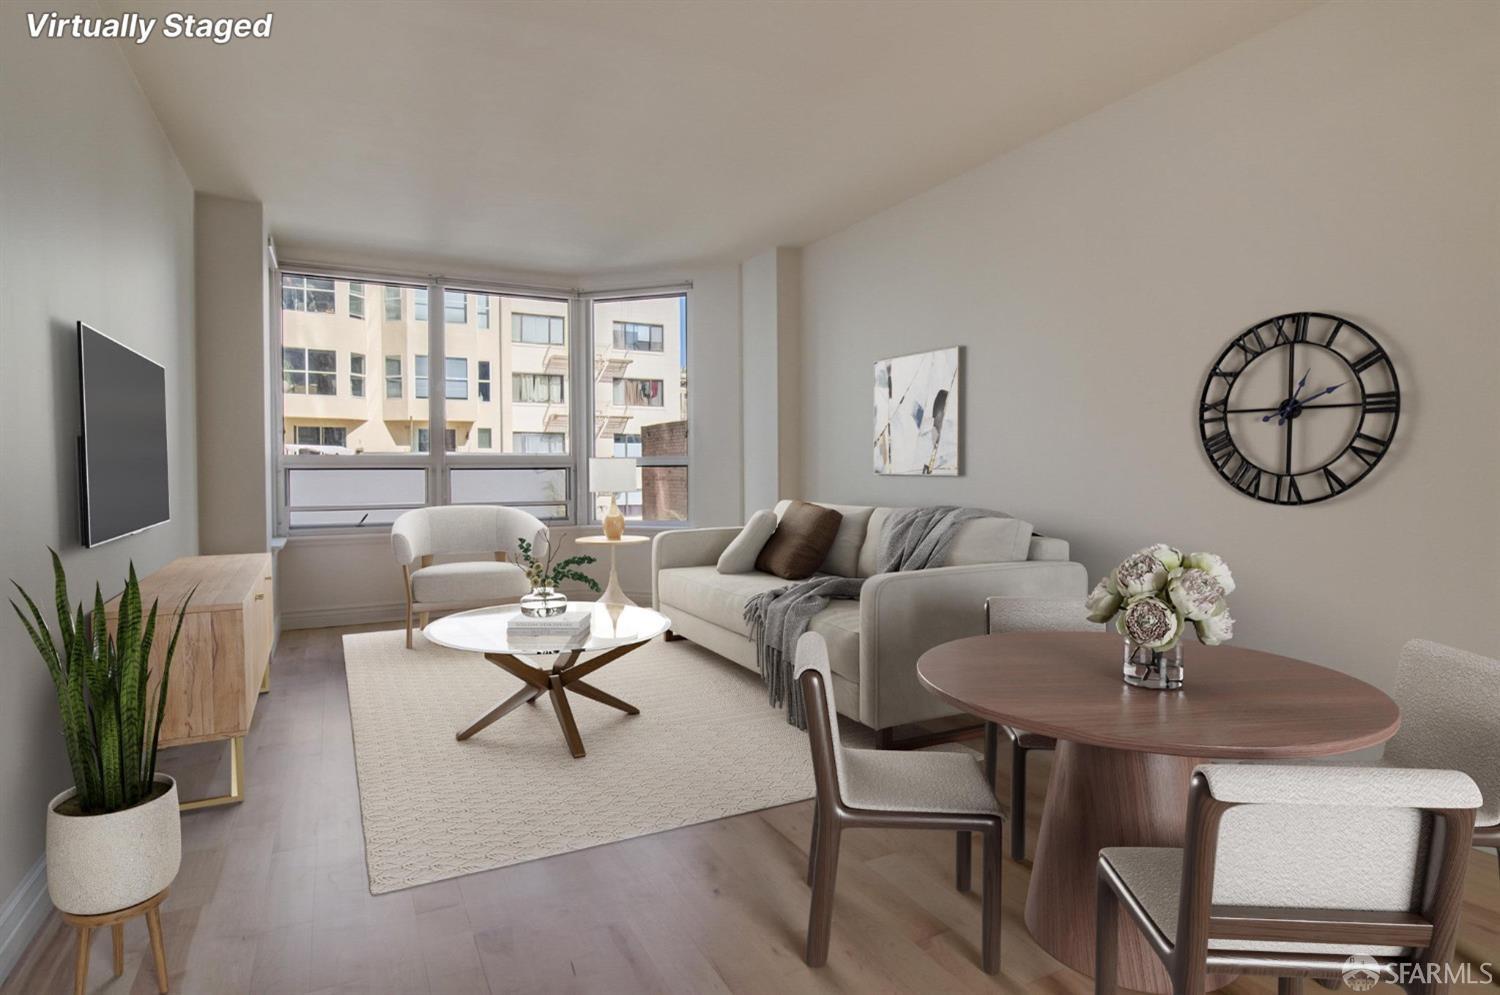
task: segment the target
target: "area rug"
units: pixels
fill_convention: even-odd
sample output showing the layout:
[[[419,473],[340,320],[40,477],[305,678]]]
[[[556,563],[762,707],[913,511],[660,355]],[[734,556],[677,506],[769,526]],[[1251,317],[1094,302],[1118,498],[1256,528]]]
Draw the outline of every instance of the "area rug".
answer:
[[[569,698],[588,756],[572,758],[546,696],[512,712],[463,743],[454,734],[523,685],[478,655],[441,648],[417,638],[416,649],[405,650],[403,631],[346,634],[343,641],[370,891],[377,894],[805,799],[813,795],[813,773],[806,734],[787,724],[783,710],[769,707],[759,676],[689,643],[654,641],[596,671],[589,682],[639,707],[640,715],[631,716],[576,695]]]

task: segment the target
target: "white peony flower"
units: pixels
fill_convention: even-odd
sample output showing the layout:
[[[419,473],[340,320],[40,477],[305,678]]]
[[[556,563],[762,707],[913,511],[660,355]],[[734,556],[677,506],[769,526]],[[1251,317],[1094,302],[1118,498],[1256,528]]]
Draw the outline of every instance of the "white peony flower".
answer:
[[[1165,590],[1168,579],[1168,570],[1158,558],[1148,552],[1137,552],[1122,562],[1112,574],[1117,591],[1126,599],[1159,593]]]
[[[1157,597],[1141,597],[1129,603],[1123,613],[1123,626],[1125,634],[1136,644],[1155,650],[1165,649],[1175,645],[1181,633],[1182,623],[1174,610]]]
[[[1200,642],[1210,646],[1217,645],[1232,639],[1234,621],[1226,608],[1217,614],[1211,615],[1207,619],[1193,621]]]
[[[1168,594],[1177,611],[1187,619],[1196,621],[1205,619],[1218,610],[1225,593],[1219,582],[1201,569],[1191,568],[1182,571],[1169,581]]]
[[[1086,602],[1087,617],[1090,622],[1101,623],[1107,622],[1114,617],[1121,605],[1123,599],[1110,576],[1100,580],[1088,596]]]
[[[1140,551],[1141,554],[1150,555],[1157,559],[1170,574],[1179,570],[1183,564],[1183,554],[1176,548],[1163,543],[1157,543]]]
[[[1183,565],[1188,568],[1201,570],[1217,581],[1222,588],[1225,595],[1232,594],[1235,589],[1235,584],[1227,564],[1217,554],[1202,552],[1193,552],[1183,558]]]

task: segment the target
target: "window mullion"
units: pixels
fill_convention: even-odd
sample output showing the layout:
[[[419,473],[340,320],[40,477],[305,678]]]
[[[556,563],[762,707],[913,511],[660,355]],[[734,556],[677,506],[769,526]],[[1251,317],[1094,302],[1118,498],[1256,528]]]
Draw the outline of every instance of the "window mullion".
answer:
[[[429,465],[434,478],[430,490],[431,503],[441,505],[450,504],[450,486],[447,473],[448,456],[446,442],[446,396],[445,287],[436,281],[430,281],[427,289],[428,355],[427,369],[429,430],[428,435]]]

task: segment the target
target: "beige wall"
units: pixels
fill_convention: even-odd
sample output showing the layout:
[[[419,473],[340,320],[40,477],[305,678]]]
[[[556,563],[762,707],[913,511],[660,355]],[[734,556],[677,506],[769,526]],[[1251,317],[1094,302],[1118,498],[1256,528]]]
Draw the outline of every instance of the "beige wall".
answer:
[[[1500,655],[1500,445],[1500,279],[1500,73],[1500,6],[1460,4],[1329,4],[804,250],[802,478],[806,492],[832,500],[893,504],[952,502],[1003,508],[1072,543],[1095,577],[1132,549],[1156,540],[1223,553],[1236,572],[1237,643],[1303,656],[1388,685],[1401,643],[1421,635]],[[1367,326],[1395,357],[1405,391],[1400,430],[1389,459],[1349,494],[1316,506],[1275,508],[1240,496],[1217,477],[1197,442],[1197,402],[1203,377],[1229,338],[1261,319],[1295,309],[1329,309]],[[870,365],[877,358],[951,344],[965,345],[964,476],[950,479],[881,478],[870,470]]]
[[[0,580],[16,579],[44,603],[50,603],[51,577],[45,546],[56,546],[68,568],[74,597],[88,596],[97,580],[109,597],[119,590],[131,560],[143,574],[198,548],[193,320],[193,191],[115,43],[31,41],[17,23],[21,11],[11,7],[0,35],[0,132],[4,143],[0,185],[0,454],[6,469],[0,476]],[[75,323],[82,318],[166,368],[171,522],[90,551],[79,547],[75,450],[79,407]],[[36,920],[26,913],[49,909],[39,878],[26,878],[42,856],[45,803],[70,783],[51,680],[7,605],[0,626],[0,758],[0,909],[13,914],[0,924],[0,976]]]
[[[741,348],[741,376],[743,387],[744,502],[747,513],[770,507],[783,497],[802,497],[799,480],[800,418],[800,295],[801,254],[799,249],[781,247],[760,253],[742,263]]]

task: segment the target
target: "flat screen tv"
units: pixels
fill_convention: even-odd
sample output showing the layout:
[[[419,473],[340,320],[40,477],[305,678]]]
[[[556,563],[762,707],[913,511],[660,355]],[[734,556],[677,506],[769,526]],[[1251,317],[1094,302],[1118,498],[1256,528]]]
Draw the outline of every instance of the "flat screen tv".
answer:
[[[78,328],[82,429],[79,441],[81,530],[84,545],[93,547],[169,521],[169,484],[166,427],[165,368],[80,321]]]

